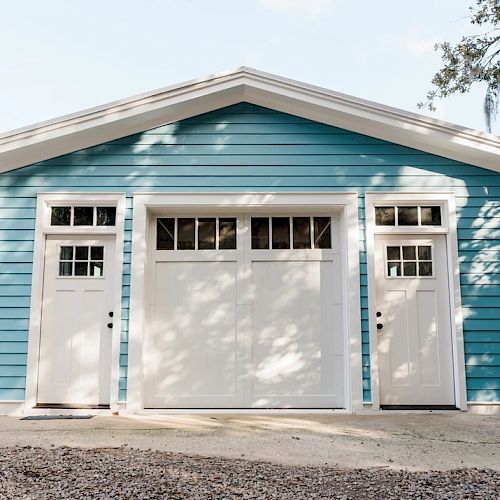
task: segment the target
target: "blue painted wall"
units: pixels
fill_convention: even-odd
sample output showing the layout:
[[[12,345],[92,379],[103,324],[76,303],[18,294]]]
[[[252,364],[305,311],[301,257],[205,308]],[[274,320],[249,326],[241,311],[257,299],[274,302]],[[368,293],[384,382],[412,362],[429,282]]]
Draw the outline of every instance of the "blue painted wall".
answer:
[[[363,335],[364,395],[366,401],[370,401],[366,260],[364,249],[364,190],[397,190],[401,188],[453,190],[457,196],[462,295],[464,308],[468,397],[470,401],[500,401],[500,174],[322,124],[243,103],[230,107],[0,175],[0,400],[22,400],[24,395],[36,193],[46,191],[125,191],[127,195],[125,258],[123,296],[123,317],[120,398],[126,398],[128,312],[129,302],[131,222],[132,218],[131,194],[137,191],[309,191],[359,191],[362,250],[360,256]]]

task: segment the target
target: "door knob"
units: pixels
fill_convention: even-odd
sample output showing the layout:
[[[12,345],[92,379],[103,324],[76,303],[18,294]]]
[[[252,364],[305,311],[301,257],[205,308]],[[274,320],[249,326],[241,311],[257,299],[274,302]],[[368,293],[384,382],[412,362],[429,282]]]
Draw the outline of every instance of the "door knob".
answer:
[[[110,311],[108,314],[110,315],[108,316],[112,318],[114,314],[113,315],[113,311]]]
[[[107,324],[108,329],[109,328],[113,328],[113,322],[112,324],[111,322]]]
[[[381,323],[377,323],[377,329],[380,330],[383,328],[383,324]]]
[[[381,317],[382,315],[382,313],[378,311],[377,310],[376,315],[377,317]]]

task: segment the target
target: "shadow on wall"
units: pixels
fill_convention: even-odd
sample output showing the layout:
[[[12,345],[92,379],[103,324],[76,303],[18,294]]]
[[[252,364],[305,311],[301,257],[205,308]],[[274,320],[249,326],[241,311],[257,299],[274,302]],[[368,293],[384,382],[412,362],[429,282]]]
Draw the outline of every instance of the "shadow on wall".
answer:
[[[464,308],[469,397],[482,401],[500,399],[500,364],[498,355],[500,320],[497,307],[500,294],[499,272],[500,206],[498,195],[498,174],[368,137],[253,106],[243,105],[228,108],[113,141],[1,175],[0,190],[4,198],[29,199],[41,191],[127,191],[129,195],[135,191],[358,191],[362,200],[365,190],[449,190],[453,190],[457,195],[462,293]],[[14,216],[0,220],[0,240],[15,245],[32,244],[34,223]],[[293,335],[287,330],[290,337],[271,349],[277,363],[308,363],[293,352]],[[0,285],[10,283],[14,264],[0,260]],[[297,325],[303,332],[308,329],[307,317]],[[287,350],[288,358],[281,358],[283,349]]]

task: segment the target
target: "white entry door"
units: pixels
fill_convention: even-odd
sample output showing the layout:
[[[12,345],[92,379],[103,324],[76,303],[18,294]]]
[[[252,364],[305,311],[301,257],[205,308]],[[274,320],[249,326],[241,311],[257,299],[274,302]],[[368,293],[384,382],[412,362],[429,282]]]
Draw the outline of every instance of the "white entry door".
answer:
[[[448,272],[446,253],[446,240],[444,235],[413,236],[387,235],[376,237],[375,259],[377,296],[377,322],[381,405],[394,405],[429,406],[436,405],[451,406],[455,405]]]
[[[93,407],[109,405],[112,326],[113,321],[112,300],[114,238],[100,237],[96,239],[74,236],[68,238],[48,236],[46,242],[41,331],[39,358],[37,403],[41,405],[59,405]]]
[[[144,360],[145,372],[145,408],[334,408],[343,406],[344,356],[340,251],[336,217],[305,215],[295,216],[173,217],[155,217],[152,221],[153,247],[150,251],[149,278],[149,309]]]

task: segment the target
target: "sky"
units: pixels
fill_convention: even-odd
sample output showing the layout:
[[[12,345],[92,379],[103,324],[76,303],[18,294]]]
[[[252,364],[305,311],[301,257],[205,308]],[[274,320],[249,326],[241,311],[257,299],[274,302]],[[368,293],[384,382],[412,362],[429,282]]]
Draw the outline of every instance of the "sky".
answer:
[[[0,13],[0,133],[158,88],[245,65],[261,70],[418,113],[417,102],[424,100],[433,75],[440,68],[440,55],[434,51],[434,43],[442,41],[457,42],[462,35],[472,32],[467,16],[472,0],[200,0],[19,0],[2,2]],[[482,112],[484,89],[480,87],[467,94],[439,101],[437,111],[430,116],[479,130],[486,129]],[[494,132],[500,134],[500,126],[495,126]]]

